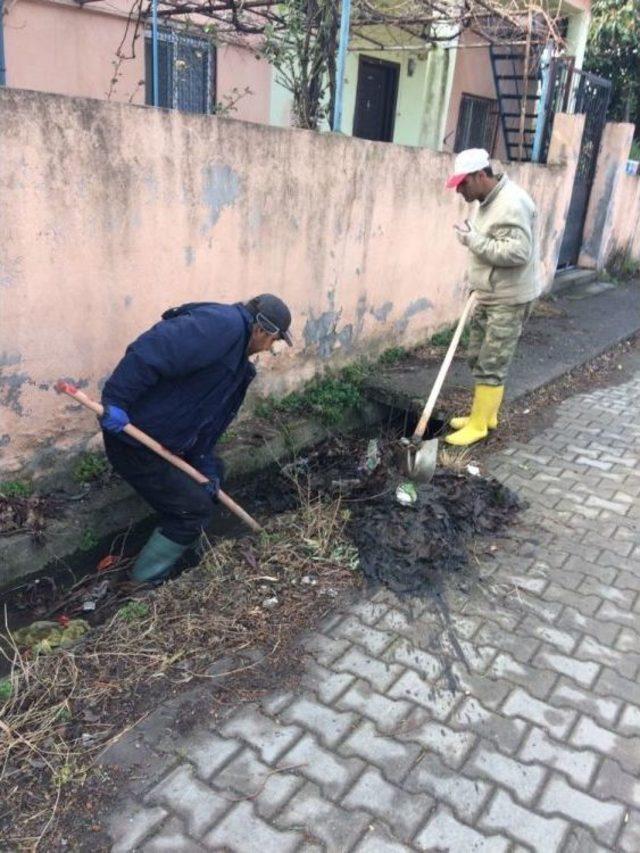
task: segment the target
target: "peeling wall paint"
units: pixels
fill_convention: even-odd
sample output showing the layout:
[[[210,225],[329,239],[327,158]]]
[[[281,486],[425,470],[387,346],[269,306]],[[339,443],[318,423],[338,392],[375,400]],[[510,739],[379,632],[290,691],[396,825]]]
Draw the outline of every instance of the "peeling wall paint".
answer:
[[[211,117],[5,89],[0,90],[0,193],[6,208],[12,211],[11,227],[0,233],[0,259],[14,258],[12,285],[3,291],[0,333],[5,361],[0,376],[0,418],[11,443],[0,446],[1,473],[36,467],[56,455],[41,449],[80,449],[96,432],[94,417],[72,405],[68,410],[51,388],[57,379],[68,377],[95,398],[128,344],[159,319],[165,308],[188,301],[240,301],[262,292],[278,292],[291,306],[296,346],[273,359],[262,359],[252,393],[287,393],[324,369],[395,346],[419,344],[436,328],[456,319],[463,299],[467,255],[454,236],[453,225],[470,213],[459,197],[442,189],[454,158],[447,154],[326,134],[276,128]],[[512,172],[535,196],[552,245],[544,245],[546,283],[550,284],[572,178],[571,166],[542,168],[524,164]],[[575,116],[555,120],[563,147],[571,154],[575,146]]]
[[[231,206],[236,200],[240,192],[240,178],[228,165],[216,165],[205,166],[203,177],[203,201],[208,210],[208,220],[205,228],[212,228],[217,222],[224,208]]]

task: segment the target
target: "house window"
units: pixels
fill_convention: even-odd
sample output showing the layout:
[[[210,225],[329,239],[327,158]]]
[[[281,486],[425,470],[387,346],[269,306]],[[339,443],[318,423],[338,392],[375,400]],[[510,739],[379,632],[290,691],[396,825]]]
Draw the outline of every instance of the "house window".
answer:
[[[456,153],[469,148],[483,148],[492,154],[495,142],[498,120],[498,100],[463,94],[461,98],[454,150]]]
[[[215,101],[215,46],[207,39],[194,37],[172,30],[159,30],[158,38],[158,106],[196,113],[212,113]],[[145,37],[145,78],[146,104],[153,105],[153,83],[152,40],[149,32]]]

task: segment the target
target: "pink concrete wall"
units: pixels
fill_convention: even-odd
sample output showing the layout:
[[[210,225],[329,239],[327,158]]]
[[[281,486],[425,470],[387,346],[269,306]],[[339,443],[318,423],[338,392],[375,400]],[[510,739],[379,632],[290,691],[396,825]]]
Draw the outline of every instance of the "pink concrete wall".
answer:
[[[256,391],[284,393],[325,368],[396,345],[416,344],[437,327],[456,318],[464,291],[466,252],[454,236],[452,226],[470,213],[460,196],[442,189],[453,161],[452,155],[349,138],[111,103],[68,98],[7,89],[0,92],[0,193],[9,216],[0,235],[0,347],[0,467],[4,475],[26,468],[37,471],[52,463],[61,449],[81,449],[95,431],[94,421],[57,398],[51,387],[60,375],[77,381],[94,396],[130,341],[155,321],[166,307],[190,300],[240,301],[265,290],[280,293],[291,305],[296,346],[273,359],[263,359]],[[545,259],[545,284],[550,284],[572,183],[579,118],[558,116],[555,136],[558,159],[568,158],[569,168],[521,165],[516,174],[544,207],[539,222]]]
[[[639,224],[638,217],[640,210],[635,202],[635,191],[640,182],[637,178],[625,175],[625,168],[634,137],[635,127],[632,123],[608,123],[604,128],[583,234],[583,243],[579,261],[580,266],[602,269],[606,264],[611,253],[617,247],[623,247],[632,241]]]
[[[113,62],[125,29],[125,16],[112,10],[118,4],[89,4],[83,8],[74,3],[42,2],[30,0],[19,0],[9,6],[9,11],[5,18],[5,43],[8,86],[70,95],[103,99],[107,97],[114,72]],[[125,62],[120,67],[121,76],[111,97],[115,100],[144,102],[144,86],[139,86],[139,81],[144,80],[144,44],[139,39],[136,58]]]
[[[224,104],[226,95],[234,96],[233,89],[242,91],[246,88],[251,89],[250,94],[243,95],[230,115],[235,119],[269,124],[271,82],[272,76],[271,67],[263,58],[257,58],[253,51],[232,46],[221,46],[217,52],[217,91],[216,95],[218,102]]]
[[[7,84],[12,87],[67,95],[105,99],[110,91],[116,53],[124,34],[130,4],[124,0],[80,6],[73,2],[51,2],[47,0],[20,0],[10,6],[5,19],[5,41],[7,61]],[[254,50],[224,45],[217,51],[217,99],[224,104],[226,95],[233,95],[233,89],[243,90],[248,87],[252,93],[242,96],[231,115],[242,120],[269,123],[271,68],[265,60],[257,59]],[[119,64],[117,81],[110,96],[112,100],[144,104],[145,94],[144,37],[136,41],[135,57]],[[123,48],[128,55],[132,49],[130,34]]]
[[[615,259],[628,259],[640,264],[640,176],[634,176],[621,172],[618,177],[608,217],[599,255],[599,268],[604,268]]]
[[[456,61],[448,115],[445,128],[445,141],[444,150],[453,151],[455,141],[461,98],[463,94],[475,95],[496,100],[497,96],[493,76],[488,48],[465,47],[465,45],[476,44],[482,40],[476,34],[466,31],[460,36],[460,47],[455,51]],[[494,149],[489,153],[499,159],[504,160],[506,156],[503,134],[499,122]]]

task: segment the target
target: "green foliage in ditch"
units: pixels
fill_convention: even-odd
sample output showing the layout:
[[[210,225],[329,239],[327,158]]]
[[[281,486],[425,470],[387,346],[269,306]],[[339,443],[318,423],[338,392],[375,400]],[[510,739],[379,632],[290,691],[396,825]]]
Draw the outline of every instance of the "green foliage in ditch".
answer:
[[[449,346],[455,332],[456,324],[453,325],[440,330],[431,336],[430,342],[432,346],[444,348]],[[467,325],[462,332],[460,343],[460,347],[467,347],[469,340],[469,328]]]
[[[33,485],[29,482],[17,480],[5,481],[0,482],[0,496],[6,498],[26,498],[32,495],[33,491]]]
[[[337,371],[330,371],[309,381],[300,391],[293,392],[279,399],[273,396],[261,399],[255,406],[254,411],[258,417],[269,419],[279,415],[283,417],[290,416],[314,415],[327,424],[338,424],[348,411],[358,407],[363,400],[362,387],[367,377],[373,373],[377,367],[388,367],[397,364],[408,356],[408,352],[402,347],[392,347],[384,352],[376,361],[361,359]]]
[[[378,360],[378,364],[385,367],[393,366],[401,362],[407,358],[409,354],[405,348],[400,346],[395,347],[391,347],[381,354]]]
[[[133,600],[127,603],[117,611],[117,615],[124,621],[129,623],[141,620],[149,614],[150,608],[147,603]]]
[[[98,538],[93,530],[87,527],[83,532],[78,544],[79,550],[87,551],[91,550],[99,544]]]
[[[73,473],[74,478],[77,482],[85,484],[100,481],[105,477],[109,469],[109,465],[105,455],[93,452],[87,452],[80,457],[74,468]]]

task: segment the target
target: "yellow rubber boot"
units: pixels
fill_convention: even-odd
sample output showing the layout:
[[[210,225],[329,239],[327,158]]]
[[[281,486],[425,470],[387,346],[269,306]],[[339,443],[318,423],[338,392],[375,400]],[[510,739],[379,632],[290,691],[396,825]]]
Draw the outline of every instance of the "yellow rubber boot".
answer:
[[[476,385],[471,413],[465,426],[447,436],[444,440],[449,444],[455,446],[467,446],[485,438],[488,434],[490,422],[495,421],[497,424],[497,416],[504,394],[504,386],[498,386]]]
[[[450,419],[449,424],[453,430],[460,430],[468,424],[469,420],[469,416],[462,416],[460,417],[455,417]],[[498,423],[497,412],[496,414],[492,416],[487,425],[489,430],[497,429]]]

